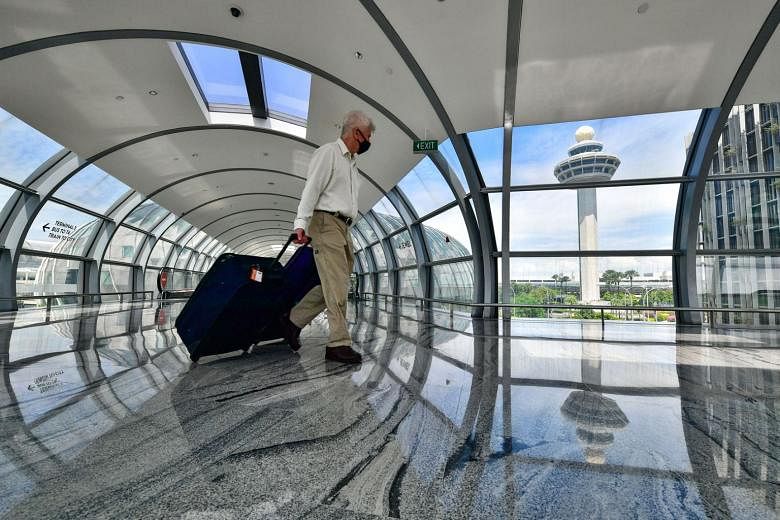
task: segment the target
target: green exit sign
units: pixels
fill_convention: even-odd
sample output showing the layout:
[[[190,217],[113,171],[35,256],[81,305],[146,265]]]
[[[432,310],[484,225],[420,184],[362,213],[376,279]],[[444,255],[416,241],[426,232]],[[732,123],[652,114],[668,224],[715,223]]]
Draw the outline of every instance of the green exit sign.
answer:
[[[421,154],[438,150],[438,144],[437,140],[415,140],[413,143],[413,154]]]

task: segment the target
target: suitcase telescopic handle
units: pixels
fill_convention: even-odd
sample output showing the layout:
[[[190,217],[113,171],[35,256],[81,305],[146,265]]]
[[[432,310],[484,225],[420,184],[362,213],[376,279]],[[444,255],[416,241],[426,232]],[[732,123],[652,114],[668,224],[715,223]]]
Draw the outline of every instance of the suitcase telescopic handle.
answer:
[[[276,262],[280,262],[279,261],[291,243],[297,238],[297,234],[292,233],[288,238],[285,244],[281,250],[278,254],[275,260]],[[306,237],[306,246],[311,242],[311,237]]]

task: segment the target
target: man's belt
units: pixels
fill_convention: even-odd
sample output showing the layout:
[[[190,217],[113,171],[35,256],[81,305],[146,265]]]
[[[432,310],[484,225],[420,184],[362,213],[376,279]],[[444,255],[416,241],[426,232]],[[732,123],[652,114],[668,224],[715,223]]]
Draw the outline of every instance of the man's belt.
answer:
[[[341,214],[340,212],[336,212],[323,210],[317,210],[331,215],[341,220],[347,224],[348,226],[352,225],[354,219],[345,215]]]

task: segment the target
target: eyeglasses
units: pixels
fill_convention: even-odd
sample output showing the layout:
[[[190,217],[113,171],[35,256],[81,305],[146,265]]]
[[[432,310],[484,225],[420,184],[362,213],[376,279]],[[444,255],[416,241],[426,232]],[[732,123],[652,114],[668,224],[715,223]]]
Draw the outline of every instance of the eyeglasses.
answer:
[[[370,143],[370,136],[368,139],[362,132],[362,131],[356,128],[355,129],[365,141],[369,141]]]

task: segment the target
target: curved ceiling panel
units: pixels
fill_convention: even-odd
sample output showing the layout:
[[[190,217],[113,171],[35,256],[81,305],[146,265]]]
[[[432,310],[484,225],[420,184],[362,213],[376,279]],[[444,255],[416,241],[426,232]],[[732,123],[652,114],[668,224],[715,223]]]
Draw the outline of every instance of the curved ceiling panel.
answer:
[[[202,229],[212,235],[216,235],[240,225],[250,222],[272,219],[281,219],[286,220],[295,218],[295,212],[291,210],[269,210],[252,209],[248,210],[242,210],[224,215],[204,225]]]
[[[256,215],[249,219],[238,220],[232,224],[223,224],[224,221],[220,221],[212,225],[206,226],[202,229],[217,238],[227,236],[236,230],[243,229],[250,227],[258,227],[257,224],[271,221],[275,223],[280,222],[286,223],[291,222],[294,217],[294,213],[287,213],[266,211]],[[284,229],[290,229],[288,226]]]
[[[97,161],[98,166],[111,173],[121,180],[132,183],[134,188],[143,193],[150,193],[170,183],[197,173],[230,168],[260,168],[285,172],[304,178],[313,148],[293,138],[252,128],[205,127],[152,138],[123,148]]]
[[[376,2],[412,53],[441,100],[458,133],[477,129],[497,127],[503,125],[504,75],[508,0],[481,2],[470,0],[448,0],[444,2],[415,2],[413,9],[407,3],[394,0],[380,0]],[[464,39],[464,33],[472,36]]]
[[[776,30],[756,63],[743,88],[737,99],[737,104],[748,104],[764,102],[778,102],[780,98],[780,31]]]
[[[267,221],[269,222],[260,223],[238,230],[233,230],[220,237],[220,241],[226,244],[231,243],[238,239],[254,237],[273,237],[274,239],[278,237],[288,237],[291,233],[290,227],[282,223],[274,221]]]
[[[700,0],[657,0],[649,3],[640,15],[636,2],[611,1],[589,2],[573,2],[566,0],[526,0],[523,4],[515,112],[515,125],[556,122],[720,106],[728,88],[749,47],[774,4],[774,0],[758,0],[747,2]]]
[[[293,177],[265,172],[247,171],[238,170],[219,174],[199,177],[176,185],[154,196],[153,200],[162,206],[170,209],[175,212],[182,211],[185,206],[192,207],[217,198],[235,194],[257,192],[264,192],[273,193],[282,198],[299,198],[304,184],[304,180]]]
[[[280,233],[276,234],[264,233],[259,233],[251,234],[251,233],[232,239],[226,243],[229,247],[238,248],[248,244],[259,245],[283,245],[289,236],[289,233]]]
[[[245,210],[253,210],[271,208],[277,208],[297,211],[298,199],[284,198],[274,194],[263,194],[243,193],[210,201],[202,205],[194,205],[183,215],[184,219],[199,228],[225,215]]]
[[[217,35],[277,50],[328,72],[370,95],[422,135],[426,127],[433,131],[433,138],[442,138],[444,134],[433,111],[413,77],[373,20],[363,8],[352,0],[332,0],[328,2],[311,2],[307,0],[271,0],[243,5],[245,15],[238,20],[230,16],[227,4],[205,0],[171,0],[161,3],[151,0],[137,0],[133,2],[107,1],[90,5],[89,16],[84,16],[83,10],[66,8],[60,1],[42,1],[33,9],[24,0],[9,0],[4,7],[4,19],[9,20],[0,33],[0,45],[4,46],[39,38],[77,32],[126,28],[180,31]],[[363,59],[356,59],[355,52],[360,52]]]
[[[207,119],[192,93],[166,41],[137,40],[133,41],[109,41],[57,47],[0,61],[0,97],[4,108],[85,159],[114,145],[145,134],[172,128],[208,124]],[[5,34],[11,29],[3,22],[0,32]],[[157,96],[148,95],[150,90],[157,91]],[[9,7],[3,6],[4,15]]]

